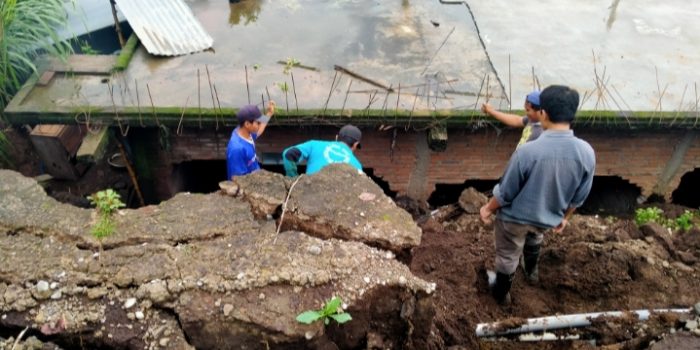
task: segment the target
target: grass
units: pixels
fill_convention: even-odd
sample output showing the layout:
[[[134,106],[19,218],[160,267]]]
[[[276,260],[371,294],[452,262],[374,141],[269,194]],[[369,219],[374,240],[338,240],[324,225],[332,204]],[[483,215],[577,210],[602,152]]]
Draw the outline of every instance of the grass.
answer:
[[[56,30],[66,25],[66,16],[63,0],[0,0],[0,111],[4,110],[7,104],[18,90],[26,79],[37,72],[37,68],[34,63],[35,58],[42,53],[60,57],[64,57],[73,51],[68,42],[60,43]],[[11,146],[2,130],[0,130],[0,166],[11,166]],[[4,124],[0,120],[0,128]]]

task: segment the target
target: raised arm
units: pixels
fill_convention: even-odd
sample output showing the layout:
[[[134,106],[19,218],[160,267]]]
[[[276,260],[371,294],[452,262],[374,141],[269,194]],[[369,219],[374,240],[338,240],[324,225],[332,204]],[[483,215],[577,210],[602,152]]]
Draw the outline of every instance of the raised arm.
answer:
[[[272,100],[268,102],[268,105],[266,109],[266,113],[265,113],[270,119],[273,117],[275,110],[276,103]],[[266,128],[268,123],[261,123],[260,127],[258,130],[257,135],[258,137],[262,135]]]
[[[524,127],[523,121],[523,117],[513,114],[505,113],[497,110],[492,106],[488,103],[484,103],[481,108],[484,113],[493,117],[508,126],[521,128]]]

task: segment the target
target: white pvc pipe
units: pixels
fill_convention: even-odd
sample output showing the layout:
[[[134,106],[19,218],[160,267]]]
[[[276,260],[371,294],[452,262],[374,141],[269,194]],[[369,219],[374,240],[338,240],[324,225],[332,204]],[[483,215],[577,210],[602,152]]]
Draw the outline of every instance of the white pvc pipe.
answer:
[[[476,330],[477,337],[484,337],[536,332],[566,328],[573,328],[590,326],[593,319],[600,317],[621,317],[627,314],[627,312],[617,311],[603,312],[566,315],[554,316],[526,319],[527,322],[519,327],[508,329],[499,329],[500,322],[488,323],[481,323],[477,325]],[[636,314],[640,321],[644,321],[648,319],[651,313],[690,313],[690,308],[686,309],[668,309],[642,310],[630,311]]]

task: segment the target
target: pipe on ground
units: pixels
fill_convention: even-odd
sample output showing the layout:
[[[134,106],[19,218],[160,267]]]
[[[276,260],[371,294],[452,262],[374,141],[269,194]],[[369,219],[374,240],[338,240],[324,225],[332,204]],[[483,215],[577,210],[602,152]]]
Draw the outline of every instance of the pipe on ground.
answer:
[[[578,314],[554,316],[527,319],[523,325],[514,328],[504,329],[500,326],[500,322],[486,323],[481,323],[477,325],[476,330],[477,337],[486,337],[535,332],[567,328],[571,328],[586,327],[592,324],[591,320],[601,317],[621,317],[628,314],[628,312],[618,311],[610,311],[608,312],[602,312]],[[692,310],[688,309],[667,309],[643,310],[629,311],[636,314],[640,321],[647,321],[651,313],[688,313]]]

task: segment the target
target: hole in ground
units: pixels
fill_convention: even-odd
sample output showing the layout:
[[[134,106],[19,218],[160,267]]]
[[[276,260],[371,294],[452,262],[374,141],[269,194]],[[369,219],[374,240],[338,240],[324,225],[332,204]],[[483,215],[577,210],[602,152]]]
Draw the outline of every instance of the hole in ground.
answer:
[[[672,194],[672,203],[692,208],[700,208],[700,168],[697,168],[692,171],[687,173],[682,176],[679,186]]]
[[[637,186],[617,176],[595,176],[593,182],[591,192],[582,206],[576,211],[581,214],[616,215],[625,216],[633,214],[637,204],[637,200],[641,194],[641,189]]]

